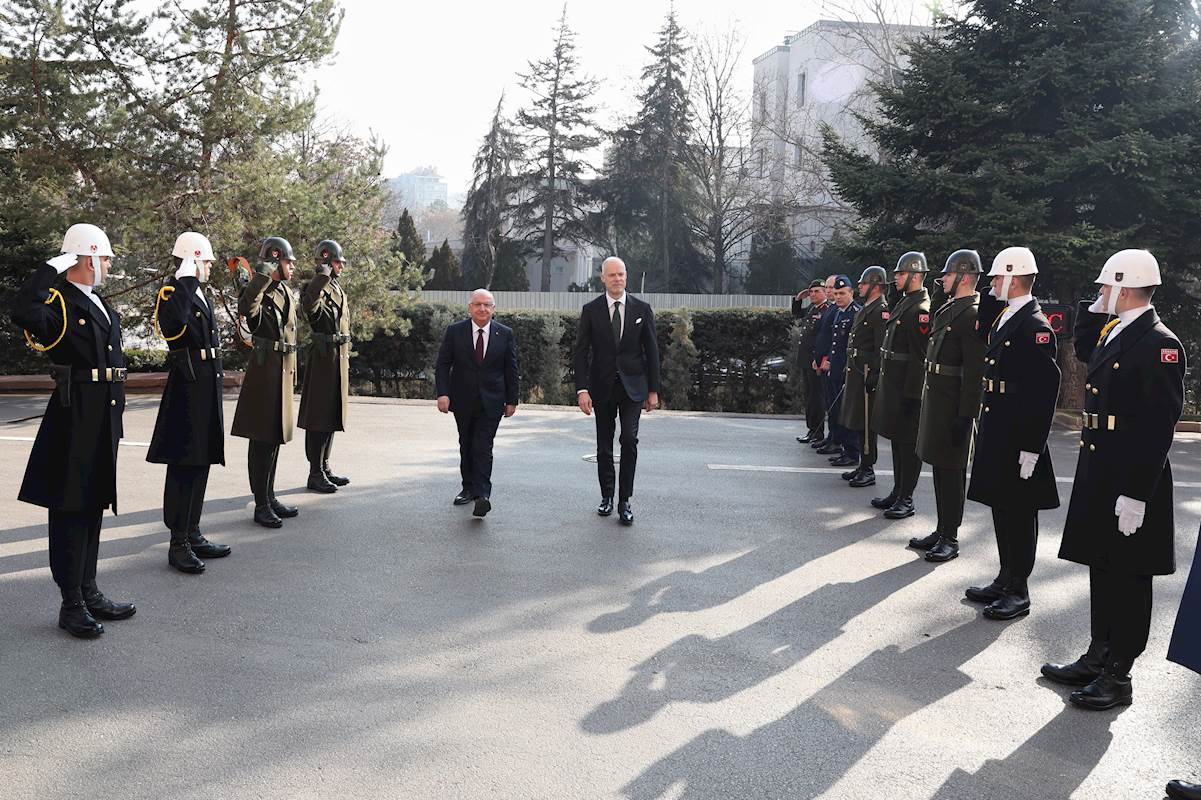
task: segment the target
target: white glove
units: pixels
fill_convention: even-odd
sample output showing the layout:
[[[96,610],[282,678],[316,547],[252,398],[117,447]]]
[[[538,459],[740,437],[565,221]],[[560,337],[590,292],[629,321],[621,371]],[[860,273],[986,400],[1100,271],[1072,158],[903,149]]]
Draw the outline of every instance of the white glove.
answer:
[[[62,274],[77,263],[79,257],[70,253],[64,253],[49,259],[45,262],[54,268],[58,274]]]
[[[1118,529],[1125,536],[1133,535],[1143,523],[1145,512],[1145,502],[1133,499],[1126,496],[1119,496],[1115,505],[1115,514],[1118,518]]]
[[[1019,468],[1019,475],[1022,480],[1027,480],[1032,476],[1040,454],[1024,451],[1020,451],[1018,460]]]

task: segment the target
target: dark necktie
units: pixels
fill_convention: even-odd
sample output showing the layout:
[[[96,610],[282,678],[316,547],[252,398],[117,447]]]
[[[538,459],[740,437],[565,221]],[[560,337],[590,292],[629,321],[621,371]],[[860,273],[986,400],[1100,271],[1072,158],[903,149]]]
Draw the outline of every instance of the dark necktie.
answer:
[[[615,343],[619,344],[621,337],[621,328],[622,324],[621,311],[621,302],[617,300],[614,304],[612,319],[612,326]]]
[[[477,366],[482,366],[484,355],[483,328],[477,330],[477,339],[475,345],[475,349],[474,353]]]

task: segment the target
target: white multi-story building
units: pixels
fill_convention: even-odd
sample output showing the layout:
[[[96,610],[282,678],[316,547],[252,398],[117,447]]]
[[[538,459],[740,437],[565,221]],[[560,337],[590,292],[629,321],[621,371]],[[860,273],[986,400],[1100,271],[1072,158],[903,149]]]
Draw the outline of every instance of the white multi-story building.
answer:
[[[391,190],[399,199],[399,205],[409,209],[411,214],[417,214],[428,209],[439,201],[446,206],[448,195],[447,184],[433,169],[425,168],[401,175],[389,182]]]
[[[871,81],[895,81],[908,60],[899,52],[905,41],[932,32],[930,27],[821,20],[793,35],[754,60],[753,137],[754,154],[752,166],[767,183],[773,195],[793,205],[790,223],[795,243],[802,258],[816,258],[836,229],[852,220],[854,215],[836,196],[820,160],[823,125],[829,125],[845,142],[865,152],[879,155],[856,118],[856,113],[870,116],[876,113]]]

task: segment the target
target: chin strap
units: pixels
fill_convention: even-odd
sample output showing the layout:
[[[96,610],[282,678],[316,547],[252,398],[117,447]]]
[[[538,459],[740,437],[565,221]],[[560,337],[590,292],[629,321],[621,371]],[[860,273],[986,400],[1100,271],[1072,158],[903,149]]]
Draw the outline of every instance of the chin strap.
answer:
[[[62,341],[67,330],[67,317],[63,295],[56,288],[50,288],[48,298],[43,302],[47,305],[51,305],[57,297],[60,304],[63,323],[62,330],[54,342],[49,345],[43,346],[36,343],[32,337],[28,330],[23,329],[25,339],[30,348],[38,352],[45,352],[53,348]]]

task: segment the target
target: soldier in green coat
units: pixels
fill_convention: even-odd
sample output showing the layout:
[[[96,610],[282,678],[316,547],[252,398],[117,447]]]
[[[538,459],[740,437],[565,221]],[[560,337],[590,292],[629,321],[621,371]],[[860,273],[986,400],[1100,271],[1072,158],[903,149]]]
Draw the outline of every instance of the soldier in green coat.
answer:
[[[926,537],[910,539],[909,546],[926,551],[925,560],[933,562],[945,562],[958,556],[958,529],[962,521],[966,487],[966,467],[972,446],[974,424],[980,408],[983,385],[985,343],[978,333],[978,295],[975,288],[982,270],[977,251],[962,249],[950,254],[942,274],[943,291],[949,299],[934,313],[926,356],[926,372],[918,430],[917,455],[933,468],[938,523],[935,531]]]
[[[324,240],[316,247],[317,267],[315,278],[302,289],[301,304],[312,330],[303,383],[298,425],[306,430],[305,445],[310,468],[307,486],[311,490],[328,494],[349,483],[349,479],[333,474],[328,465],[334,432],[344,430],[348,403],[348,367],[351,346],[348,299],[338,279],[347,264],[342,247],[335,240]]]
[[[292,274],[296,258],[287,239],[272,236],[263,241],[258,262],[239,299],[238,309],[252,335],[252,351],[230,431],[232,435],[248,438],[248,466],[250,486],[255,498],[254,522],[266,527],[280,528],[283,518],[296,516],[299,511],[278,501],[273,493],[279,446],[291,440],[293,433],[293,399],[296,363],[296,308],[299,300],[287,283]]]
[[[888,308],[884,298],[884,288],[887,282],[887,274],[881,266],[870,266],[864,270],[858,282],[858,291],[862,306],[855,316],[850,333],[844,382],[845,392],[841,410],[842,416],[841,423],[861,439],[862,451],[858,467],[841,475],[854,488],[870,486],[875,484],[874,464],[877,458],[877,436],[872,424],[874,399],[879,377],[880,351],[887,322]]]
[[[915,513],[912,497],[920,475],[921,461],[916,451],[921,400],[925,377],[925,355],[931,330],[930,297],[922,281],[929,270],[924,253],[912,251],[902,255],[893,271],[898,300],[890,310],[881,351],[881,371],[874,410],[874,422],[877,433],[890,441],[894,476],[893,490],[886,496],[871,500],[873,507],[884,510],[884,517],[891,519],[907,518]]]

